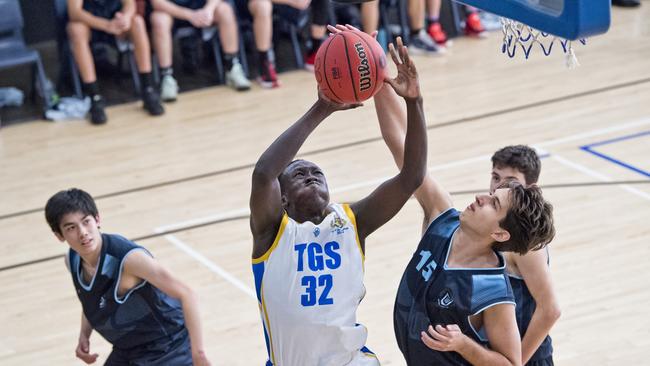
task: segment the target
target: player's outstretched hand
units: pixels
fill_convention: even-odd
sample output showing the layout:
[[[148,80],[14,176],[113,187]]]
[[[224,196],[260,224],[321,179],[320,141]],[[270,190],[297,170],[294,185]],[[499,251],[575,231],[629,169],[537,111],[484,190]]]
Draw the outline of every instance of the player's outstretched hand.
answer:
[[[330,113],[341,110],[353,109],[364,105],[361,103],[352,103],[348,104],[344,103],[340,103],[333,101],[326,97],[323,93],[319,87],[318,92],[318,102],[323,104],[330,112]]]
[[[458,351],[464,346],[466,341],[468,338],[464,335],[456,324],[451,324],[446,326],[438,325],[428,327],[427,332],[421,332],[421,339],[426,346],[434,350],[445,352]]]
[[[75,352],[77,357],[83,361],[87,364],[91,364],[95,362],[98,357],[98,353],[90,354],[89,351],[89,339],[85,337],[80,336],[77,347]]]
[[[399,95],[406,99],[416,99],[421,97],[417,70],[412,60],[409,55],[406,47],[403,43],[401,37],[398,37],[396,41],[397,43],[397,50],[393,44],[389,44],[389,49],[391,57],[397,68],[398,73],[396,77],[391,79],[387,77],[385,80],[395,91]]]

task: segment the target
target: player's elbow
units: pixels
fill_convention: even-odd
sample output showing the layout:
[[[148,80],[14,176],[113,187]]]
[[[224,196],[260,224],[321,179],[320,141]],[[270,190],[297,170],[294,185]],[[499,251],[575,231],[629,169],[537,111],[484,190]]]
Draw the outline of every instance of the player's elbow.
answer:
[[[547,320],[548,322],[553,323],[554,323],[560,318],[561,314],[561,310],[558,304],[554,303],[544,309],[544,316]]]
[[[412,171],[408,170],[403,172],[403,186],[405,190],[411,194],[417,190],[422,184],[424,180],[426,173],[426,168],[420,169],[413,169]]]

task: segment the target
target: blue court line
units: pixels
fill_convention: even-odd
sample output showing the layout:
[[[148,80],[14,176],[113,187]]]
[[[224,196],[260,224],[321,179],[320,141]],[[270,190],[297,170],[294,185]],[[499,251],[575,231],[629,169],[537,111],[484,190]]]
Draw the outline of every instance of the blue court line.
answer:
[[[580,147],[581,150],[585,151],[617,165],[618,165],[647,177],[650,178],[650,173],[642,169],[636,167],[610,156],[592,149],[593,147],[606,145],[622,141],[641,137],[646,135],[650,135],[650,131],[646,131],[634,134],[620,137],[604,141],[586,145]]]

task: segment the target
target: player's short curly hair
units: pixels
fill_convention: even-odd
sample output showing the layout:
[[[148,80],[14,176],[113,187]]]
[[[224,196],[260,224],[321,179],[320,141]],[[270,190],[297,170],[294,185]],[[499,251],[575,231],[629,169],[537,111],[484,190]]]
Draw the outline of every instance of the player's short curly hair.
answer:
[[[538,181],[541,170],[541,162],[535,150],[528,146],[524,145],[513,145],[504,147],[494,153],[491,159],[494,167],[500,168],[507,167],[513,168],[519,171],[524,175],[527,185],[534,184]]]
[[[91,195],[84,191],[76,188],[61,191],[52,196],[47,202],[45,209],[45,214],[48,224],[54,233],[62,234],[60,227],[61,221],[66,214],[78,212],[96,217],[98,216],[98,211],[95,203]]]
[[[544,248],[553,238],[555,234],[552,205],[543,198],[541,189],[535,185],[526,187],[516,182],[510,182],[506,184],[509,189],[510,207],[504,219],[500,220],[500,227],[508,231],[510,235],[509,241],[495,243],[494,248],[499,251],[508,251],[515,252],[522,255],[531,250],[538,250]]]

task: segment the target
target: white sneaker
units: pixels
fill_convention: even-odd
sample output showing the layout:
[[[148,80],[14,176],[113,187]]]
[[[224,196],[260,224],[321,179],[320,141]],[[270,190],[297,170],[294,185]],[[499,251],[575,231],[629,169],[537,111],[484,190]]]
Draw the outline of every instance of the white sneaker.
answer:
[[[177,82],[172,75],[166,75],[162,77],[161,86],[161,97],[162,101],[167,102],[171,102],[177,99],[178,90],[178,86]]]
[[[238,91],[242,91],[249,90],[251,86],[251,82],[247,78],[244,72],[242,65],[238,62],[234,61],[232,67],[230,71],[226,72],[226,84],[234,89]]]

